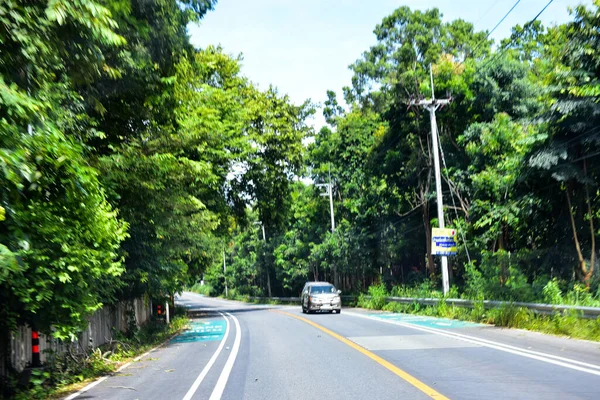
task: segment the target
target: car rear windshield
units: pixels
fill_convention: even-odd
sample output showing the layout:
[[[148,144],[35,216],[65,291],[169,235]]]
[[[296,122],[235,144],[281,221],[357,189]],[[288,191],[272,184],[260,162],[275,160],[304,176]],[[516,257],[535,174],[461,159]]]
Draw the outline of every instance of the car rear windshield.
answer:
[[[322,286],[312,286],[310,292],[312,294],[320,294],[331,293],[335,293],[335,287],[330,285],[324,285]]]

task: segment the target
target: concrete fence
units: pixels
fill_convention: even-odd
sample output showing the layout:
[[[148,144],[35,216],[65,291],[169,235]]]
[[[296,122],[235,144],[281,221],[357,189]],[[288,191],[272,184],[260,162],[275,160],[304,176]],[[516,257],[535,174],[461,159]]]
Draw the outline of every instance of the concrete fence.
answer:
[[[87,329],[80,333],[76,340],[71,342],[59,341],[50,336],[39,334],[39,340],[40,358],[42,363],[46,361],[49,353],[59,354],[69,351],[78,352],[83,351],[90,347],[95,348],[113,340],[116,332],[125,332],[129,326],[135,324],[138,328],[151,317],[151,302],[138,299],[128,302],[121,302],[114,306],[107,306],[97,311],[90,319]],[[27,326],[21,326],[15,331],[11,333],[8,342],[8,346],[1,346],[5,349],[0,349],[0,353],[4,350],[9,354],[1,354],[0,365],[0,376],[6,376],[9,366],[20,372],[32,362],[32,329]]]

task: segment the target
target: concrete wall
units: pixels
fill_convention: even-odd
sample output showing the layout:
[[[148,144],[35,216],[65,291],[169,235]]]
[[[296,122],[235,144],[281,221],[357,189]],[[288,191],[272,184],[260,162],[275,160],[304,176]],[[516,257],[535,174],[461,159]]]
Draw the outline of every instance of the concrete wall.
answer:
[[[121,302],[115,306],[105,307],[97,311],[90,319],[87,329],[82,332],[75,341],[69,343],[61,342],[50,336],[40,335],[39,340],[41,361],[44,362],[48,355],[48,349],[56,353],[63,353],[71,347],[73,351],[80,351],[90,347],[97,347],[114,339],[115,332],[119,331],[124,332],[128,327],[128,314],[133,318],[138,328],[151,317],[151,304],[141,299],[136,299],[132,302]],[[23,326],[12,332],[9,339],[8,354],[0,360],[0,364],[7,363],[17,370],[21,372],[32,360],[31,335],[31,327]],[[4,375],[6,371],[6,365],[0,365],[0,375]]]

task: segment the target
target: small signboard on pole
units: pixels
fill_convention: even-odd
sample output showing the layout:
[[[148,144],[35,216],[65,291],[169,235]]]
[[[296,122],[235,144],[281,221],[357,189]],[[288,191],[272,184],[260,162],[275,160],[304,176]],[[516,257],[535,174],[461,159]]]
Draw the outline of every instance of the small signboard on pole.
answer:
[[[457,255],[456,233],[456,229],[432,228],[432,255],[438,255],[442,256]]]

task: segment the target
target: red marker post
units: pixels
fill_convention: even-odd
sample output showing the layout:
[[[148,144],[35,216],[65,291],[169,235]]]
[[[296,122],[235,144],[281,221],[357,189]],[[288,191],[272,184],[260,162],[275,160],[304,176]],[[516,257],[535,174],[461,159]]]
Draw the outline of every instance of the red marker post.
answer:
[[[32,367],[40,367],[41,365],[40,353],[39,340],[39,335],[38,331],[36,331],[32,330],[32,362],[31,360]]]

